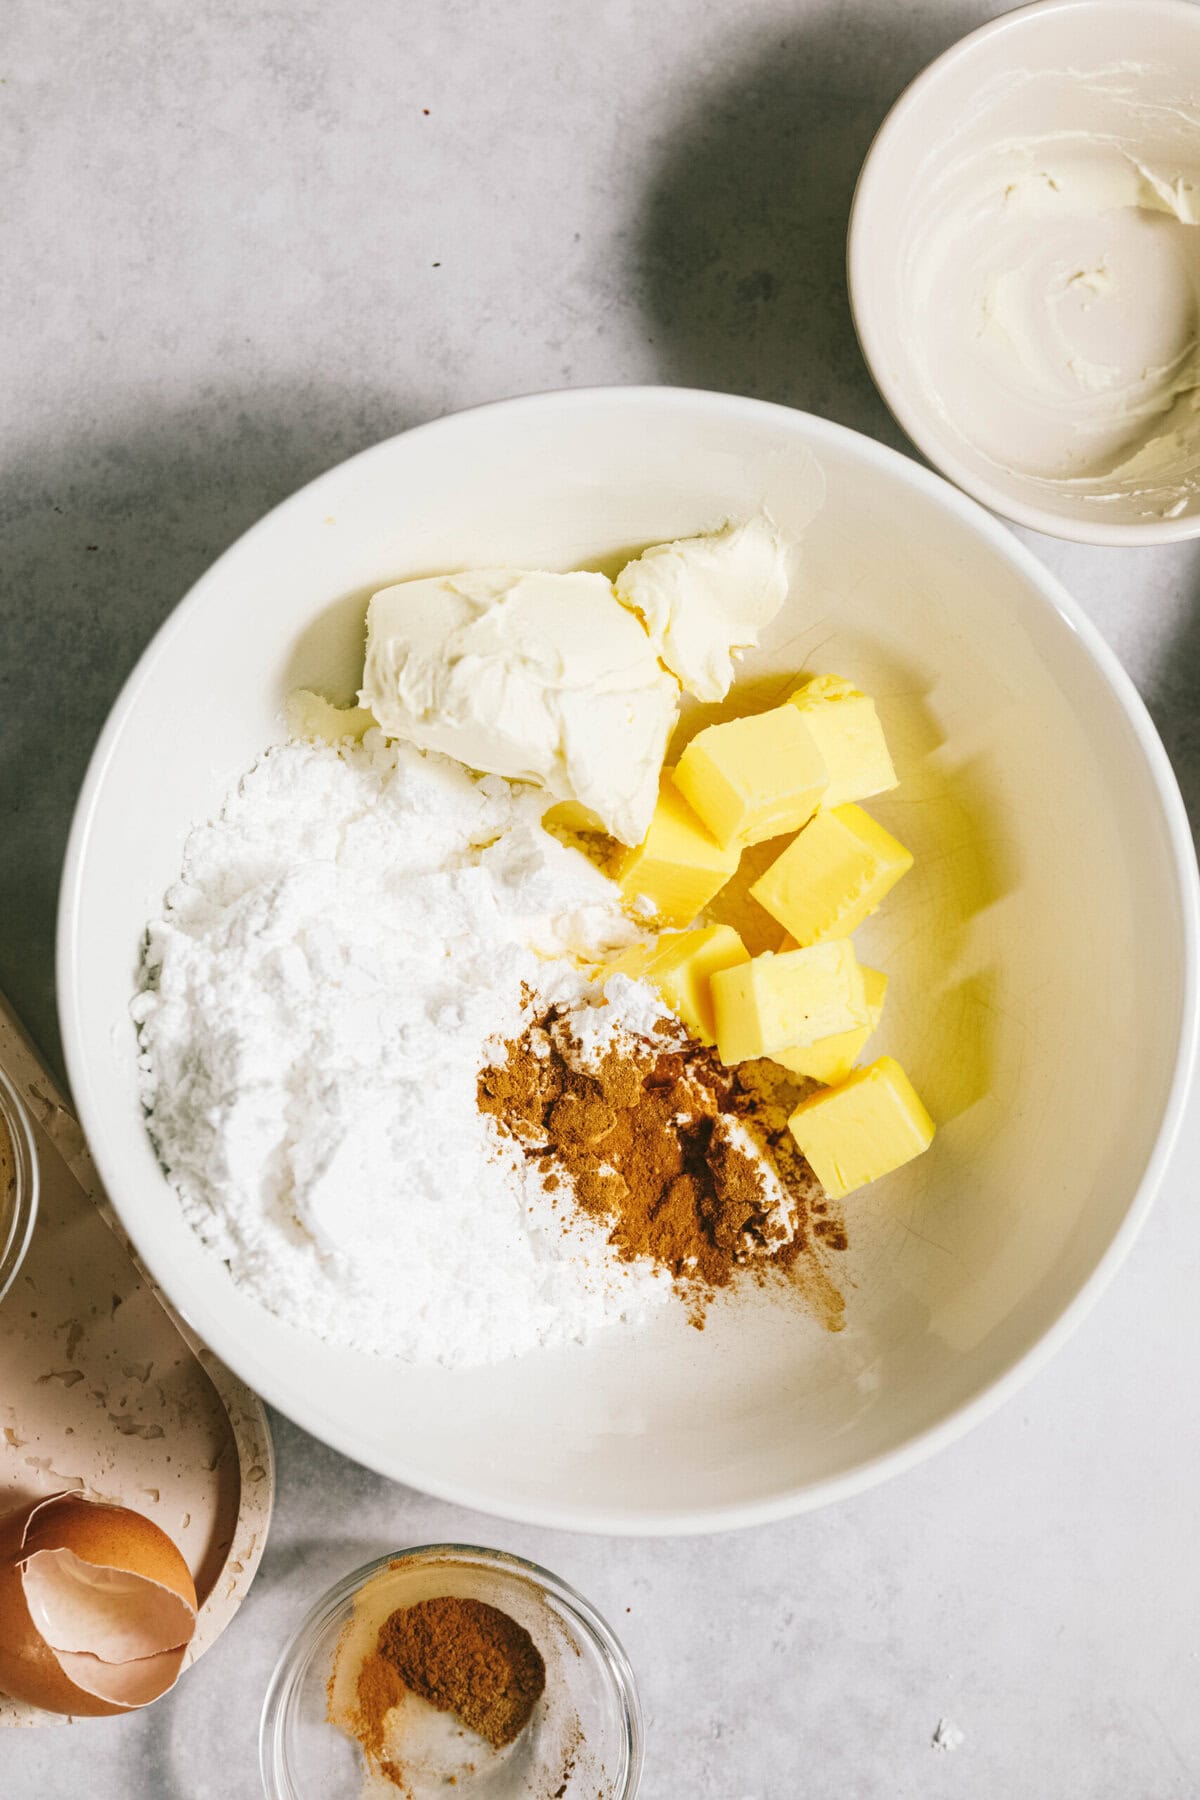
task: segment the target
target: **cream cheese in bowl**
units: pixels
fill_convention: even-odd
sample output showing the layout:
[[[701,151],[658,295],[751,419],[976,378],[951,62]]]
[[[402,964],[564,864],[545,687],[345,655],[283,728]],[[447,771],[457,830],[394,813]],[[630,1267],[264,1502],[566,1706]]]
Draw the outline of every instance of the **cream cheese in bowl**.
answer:
[[[921,448],[982,499],[1024,522],[1086,538],[1186,535],[1200,526],[1200,21],[1192,7],[1055,2],[1001,19],[955,48],[919,80],[894,110],[868,160],[852,225],[851,272],[860,336],[885,395]]]
[[[997,111],[1015,127],[1011,137],[949,157],[910,242],[907,265],[914,351],[939,411],[1003,470],[1050,484],[1063,482],[1100,505],[1126,497],[1167,518],[1180,515],[1197,486],[1200,442],[1200,233],[1200,119],[1181,110],[1167,122],[1168,135],[1187,128],[1194,139],[1143,161],[1147,114],[1137,97],[1136,68],[1117,67],[1086,78],[1087,97],[1111,119],[1110,132],[1067,129],[1022,135],[1019,117],[1059,118],[1081,76],[1028,77],[997,98]]]

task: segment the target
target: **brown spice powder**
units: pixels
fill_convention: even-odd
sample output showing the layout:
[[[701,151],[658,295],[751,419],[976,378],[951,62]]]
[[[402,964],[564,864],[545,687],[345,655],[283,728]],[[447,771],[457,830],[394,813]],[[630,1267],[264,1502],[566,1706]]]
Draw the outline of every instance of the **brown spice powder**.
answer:
[[[383,1756],[387,1715],[402,1699],[405,1689],[396,1667],[375,1653],[364,1658],[359,1673],[356,1692],[357,1708],[353,1723],[354,1731],[364,1752],[397,1787],[402,1785],[402,1773]]]
[[[525,1727],[545,1686],[545,1663],[528,1631],[503,1611],[481,1600],[446,1596],[419,1602],[393,1612],[380,1628],[376,1657],[396,1671],[402,1684],[441,1711],[451,1712],[498,1750],[513,1741]]]
[[[689,1303],[694,1324],[702,1325],[706,1299],[744,1273],[763,1277],[768,1270],[790,1270],[807,1251],[845,1248],[844,1230],[787,1128],[787,1118],[806,1087],[775,1064],[757,1063],[726,1069],[713,1051],[693,1043],[669,1020],[660,1027],[663,1041],[632,1040],[591,1066],[582,1064],[565,1018],[551,1009],[505,1046],[504,1060],[480,1071],[477,1103],[522,1145],[552,1196],[565,1187],[583,1212],[607,1224],[609,1241],[625,1259],[648,1257],[669,1273]]]
[[[477,1599],[442,1596],[394,1610],[381,1624],[374,1649],[363,1660],[357,1676],[354,1717],[348,1722],[370,1763],[399,1790],[407,1791],[404,1769],[384,1755],[389,1715],[409,1691],[443,1712],[449,1712],[498,1750],[508,1745],[524,1730],[545,1687],[546,1665],[529,1632],[502,1610]]]

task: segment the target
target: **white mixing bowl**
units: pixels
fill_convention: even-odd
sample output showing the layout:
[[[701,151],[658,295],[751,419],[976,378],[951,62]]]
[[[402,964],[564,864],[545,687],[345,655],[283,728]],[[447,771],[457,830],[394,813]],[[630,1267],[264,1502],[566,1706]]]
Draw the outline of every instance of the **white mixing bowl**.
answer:
[[[546,394],[450,417],[382,444],[325,475],[267,516],[207,573],[154,640],[116,703],[85,780],[66,862],[59,934],[59,1006],[74,1096],[102,1177],[142,1259],[192,1327],[252,1386],[315,1435],[380,1471],[438,1495],[516,1518],[607,1531],[687,1531],[746,1524],[829,1502],[910,1465],[984,1415],[1066,1336],[1120,1260],[1148,1209],[1179,1120],[1196,1034],[1196,880],[1185,816],[1168,762],[1133,687],[1077,608],[1037,561],[976,505],[908,460],[834,425],[762,402],[680,390],[617,389]],[[394,578],[467,565],[617,563],[646,542],[699,531],[766,501],[786,528],[808,525],[804,576],[745,675],[778,682],[803,667],[847,673],[878,698],[903,784],[872,808],[916,853],[916,867],[862,934],[864,957],[893,976],[880,1047],[900,1056],[942,1127],[929,1155],[848,1203],[847,1328],[831,1335],[795,1308],[764,1300],[717,1308],[701,1334],[674,1308],[644,1328],[490,1369],[454,1373],[368,1360],[288,1329],[246,1298],[186,1225],[147,1138],[138,1100],[130,1006],[143,927],[178,871],[184,837],[283,728],[281,707],[298,683],[349,693],[357,677],[366,594]]]

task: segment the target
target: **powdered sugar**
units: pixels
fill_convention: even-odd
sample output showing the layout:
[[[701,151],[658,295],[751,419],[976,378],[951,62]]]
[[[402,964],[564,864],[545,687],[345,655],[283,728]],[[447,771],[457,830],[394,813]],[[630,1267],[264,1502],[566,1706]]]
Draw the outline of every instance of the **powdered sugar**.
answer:
[[[761,1205],[755,1220],[755,1232],[761,1240],[775,1246],[793,1242],[801,1224],[797,1200],[781,1179],[771,1154],[766,1135],[760,1125],[722,1113],[713,1121],[713,1139],[728,1151],[739,1155],[744,1163],[754,1168],[761,1191]]]
[[[649,984],[618,973],[611,976],[592,992],[578,996],[564,1017],[575,1060],[584,1068],[595,1067],[621,1040],[630,1036],[654,1040],[667,1011],[662,998]]]
[[[598,1228],[585,1218],[566,1223],[519,1151],[476,1108],[477,1073],[528,1020],[530,999],[569,1007],[594,1055],[628,1032],[651,1032],[663,1006],[645,984],[614,976],[603,991],[576,962],[637,938],[614,885],[582,856],[541,830],[543,794],[496,777],[475,778],[448,759],[391,743],[371,731],[361,745],[286,744],[265,754],[215,821],[190,833],[181,877],[148,933],[144,990],[133,1003],[141,1033],[143,1088],[151,1132],[192,1225],[227,1260],[234,1278],[285,1319],[346,1346],[421,1361],[477,1364],[579,1336],[667,1298],[669,1287],[646,1265],[617,1263]]]

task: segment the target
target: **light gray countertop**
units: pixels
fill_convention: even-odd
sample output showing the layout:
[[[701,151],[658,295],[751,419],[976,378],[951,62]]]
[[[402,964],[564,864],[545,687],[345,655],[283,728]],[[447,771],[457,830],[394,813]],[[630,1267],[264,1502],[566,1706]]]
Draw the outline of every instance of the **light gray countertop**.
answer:
[[[9,0],[0,47],[4,445],[0,981],[53,1055],[53,908],[71,803],[105,711],[148,636],[213,557],[270,505],[332,462],[403,427],[479,400],[552,386],[646,381],[725,388],[804,406],[899,445],[856,349],[843,289],[843,237],[853,181],[875,125],[908,77],[956,36],[1002,9],[988,0],[501,0],[141,1]],[[386,1484],[278,1420],[279,1506],[262,1573],[237,1623],[171,1698],[142,1717],[15,1734],[0,1740],[4,1800],[248,1800],[258,1793],[254,1732],[267,1675],[285,1635],[322,1588],[357,1561],[402,1543],[464,1537],[532,1554],[584,1590],[619,1628],[640,1678],[650,1728],[645,1800],[1016,1800],[1158,1800],[1200,1794],[1200,1213],[1200,1111],[1195,1108],[1161,1201],[1115,1286],[1069,1346],[1008,1409],[928,1465],[838,1509],[728,1538],[612,1541],[503,1525]],[[1200,804],[1200,544],[1139,553],[1091,550],[1030,538],[1118,650],[1155,714],[1194,812]],[[953,1750],[931,1743],[941,1718],[964,1735]]]

